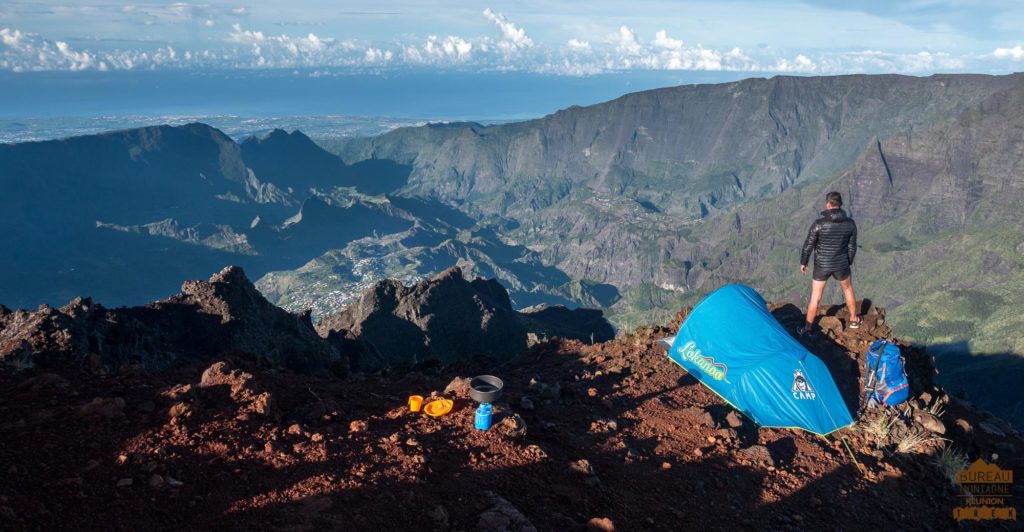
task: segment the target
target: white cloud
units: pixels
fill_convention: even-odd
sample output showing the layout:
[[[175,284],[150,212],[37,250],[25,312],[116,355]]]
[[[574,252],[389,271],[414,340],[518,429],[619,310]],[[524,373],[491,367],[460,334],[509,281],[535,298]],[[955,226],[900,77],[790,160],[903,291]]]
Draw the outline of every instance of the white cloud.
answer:
[[[395,54],[390,50],[383,50],[373,47],[365,49],[364,58],[367,63],[386,63],[391,61]]]
[[[264,67],[290,67],[332,65],[350,65],[358,62],[358,57],[364,54],[365,50],[352,45],[347,41],[338,42],[333,38],[321,37],[311,32],[305,36],[267,35],[261,31],[247,30],[236,22],[225,40],[230,43],[249,45],[251,55],[247,66]],[[356,50],[360,54],[353,54]],[[245,63],[244,58],[240,58]]]
[[[426,57],[436,60],[442,60],[446,59],[457,60],[464,60],[469,58],[473,47],[471,43],[457,36],[448,36],[442,39],[434,35],[429,35],[427,41],[422,47]]]
[[[1024,47],[1017,45],[1012,48],[996,48],[992,54],[995,58],[999,58],[1003,59],[1007,58],[1015,60],[1024,59]]]
[[[191,49],[152,44],[125,50],[95,48],[45,38],[13,28],[0,28],[0,69],[16,71],[41,70],[117,70],[171,68],[328,68],[381,69],[417,65],[456,69],[528,71],[579,76],[622,70],[743,71],[829,74],[871,72],[920,73],[942,71],[961,71],[983,61],[1024,60],[1024,46],[998,48],[990,54],[970,56],[927,51],[901,54],[870,50],[838,52],[780,52],[767,47],[748,51],[737,47],[718,49],[691,43],[662,29],[645,39],[626,24],[600,42],[571,37],[562,44],[536,44],[521,27],[487,8],[483,15],[490,24],[479,23],[484,32],[491,23],[499,28],[501,36],[429,34],[425,37],[407,37],[383,43],[338,38],[310,32],[296,35],[271,33],[236,22],[220,32],[223,44],[206,49]],[[168,8],[167,12],[183,17],[196,13],[192,4]],[[199,24],[220,28],[213,19],[195,19]],[[124,6],[128,12],[147,8],[137,6]]]
[[[661,30],[656,33],[656,37],[652,44],[655,46],[672,50],[677,50],[683,48],[683,41],[675,39],[669,38],[665,30]]]
[[[9,28],[2,28],[0,31],[0,41],[6,46],[16,49],[24,49],[24,41],[27,35],[17,29],[13,30]]]
[[[232,24],[233,31],[228,35],[228,40],[232,42],[243,43],[257,43],[265,41],[266,37],[262,32],[247,30],[243,30],[239,23]]]
[[[55,45],[59,54],[64,60],[68,68],[73,71],[90,69],[96,61],[95,57],[92,53],[75,51],[66,42],[56,41]]]
[[[581,40],[573,38],[568,40],[566,44],[567,48],[574,51],[587,51],[591,50],[591,46],[589,42],[584,40]]]
[[[699,45],[687,47],[682,40],[669,37],[666,30],[656,32],[653,41],[643,42],[630,27],[624,25],[608,39],[613,49],[604,53],[603,64],[606,70],[635,69],[670,70],[756,70],[756,64],[737,47],[725,53]]]
[[[497,46],[507,54],[533,46],[534,42],[526,33],[525,29],[520,27],[516,27],[514,23],[505,18],[502,14],[493,12],[489,7],[483,11],[484,17],[491,22],[499,27],[502,34],[502,39],[497,42]]]
[[[625,55],[638,55],[642,52],[642,48],[638,42],[635,34],[632,29],[624,25],[619,28],[618,33],[612,36],[611,40],[615,45],[618,52]]]
[[[817,65],[805,55],[801,54],[790,60],[781,57],[771,69],[777,72],[794,73],[809,73],[817,70]]]

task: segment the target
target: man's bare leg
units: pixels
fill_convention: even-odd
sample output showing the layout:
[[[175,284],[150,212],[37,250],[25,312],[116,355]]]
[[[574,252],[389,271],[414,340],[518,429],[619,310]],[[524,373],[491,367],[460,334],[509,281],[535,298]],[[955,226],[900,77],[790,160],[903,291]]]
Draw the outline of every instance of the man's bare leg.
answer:
[[[857,310],[852,278],[852,274],[840,282],[840,286],[844,295],[845,301],[848,308],[850,318],[850,322],[859,321],[859,315]]]
[[[818,309],[827,281],[812,280],[812,291],[809,302],[806,318],[805,330],[808,330],[812,327],[817,314]]]

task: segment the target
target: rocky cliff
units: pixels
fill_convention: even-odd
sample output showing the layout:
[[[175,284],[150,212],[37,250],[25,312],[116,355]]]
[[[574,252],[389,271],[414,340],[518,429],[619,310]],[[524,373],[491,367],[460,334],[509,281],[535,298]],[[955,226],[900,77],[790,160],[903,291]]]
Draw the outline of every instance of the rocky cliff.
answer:
[[[261,529],[271,525],[296,530],[342,529],[355,530],[617,530],[854,529],[891,527],[895,521],[908,530],[954,529],[953,508],[963,504],[955,474],[979,457],[1008,469],[1018,465],[1024,442],[1009,426],[933,385],[934,367],[926,350],[901,343],[914,391],[905,418],[870,410],[855,426],[825,438],[787,429],[759,429],[670,361],[655,340],[675,331],[685,312],[669,327],[642,327],[615,340],[592,345],[563,339],[539,344],[520,357],[504,362],[473,360],[384,375],[329,376],[296,374],[263,367],[246,354],[170,371],[91,373],[73,364],[25,369],[0,364],[0,529]],[[868,342],[890,335],[884,311],[866,306],[864,328],[845,331],[842,308],[822,308],[824,333],[805,341],[828,365],[841,389],[857,391],[861,384],[861,353]],[[465,377],[492,373],[505,379],[505,395],[494,406],[496,425],[488,432],[473,429],[474,405],[464,393]],[[404,401],[412,394],[453,398],[454,411],[437,419],[409,412]],[[799,308],[774,305],[774,315],[791,331],[803,322]]]
[[[128,365],[137,365],[152,371],[203,363],[234,352],[256,354],[272,366],[305,372],[333,369],[344,372],[348,365],[338,351],[318,338],[308,317],[291,314],[272,305],[258,292],[239,267],[228,267],[206,281],[185,281],[180,294],[144,306],[108,309],[87,298],[77,298],[59,310],[43,305],[36,311],[11,311],[0,306],[0,361],[22,367],[79,365],[95,369],[113,370]]]
[[[459,268],[451,268],[431,279],[408,287],[396,281],[381,281],[363,293],[359,300],[317,323],[317,331],[340,350],[350,353],[353,367],[362,370],[374,370],[409,364],[445,364],[463,358],[479,355],[505,360],[525,351],[529,344],[546,335],[589,341],[605,341],[614,337],[614,331],[598,310],[553,308],[524,313],[514,311],[507,291],[493,279],[466,281]]]
[[[368,289],[355,303],[313,325],[309,313],[291,314],[266,300],[238,267],[229,266],[206,281],[186,281],[177,295],[139,307],[106,308],[87,298],[77,298],[58,310],[44,305],[36,311],[12,311],[0,305],[0,362],[24,368],[70,365],[108,371],[134,365],[153,371],[199,364],[234,353],[245,353],[264,361],[265,365],[305,373],[363,371],[443,364],[475,357],[506,360],[523,352],[533,343],[552,337],[601,342],[612,338],[615,332],[599,310],[547,307],[520,314],[512,308],[508,292],[495,279],[466,281],[458,268],[449,269],[437,277],[408,287],[397,281],[383,281]]]

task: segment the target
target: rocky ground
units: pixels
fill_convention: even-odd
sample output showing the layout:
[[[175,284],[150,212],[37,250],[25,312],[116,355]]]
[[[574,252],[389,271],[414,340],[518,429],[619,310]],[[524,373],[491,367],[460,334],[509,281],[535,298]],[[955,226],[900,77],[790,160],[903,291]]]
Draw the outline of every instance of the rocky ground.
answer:
[[[957,493],[933,462],[936,440],[906,454],[896,451],[901,435],[928,426],[967,452],[1013,466],[1024,443],[1009,427],[932,387],[930,357],[915,348],[906,351],[917,394],[911,421],[896,421],[887,435],[869,430],[867,421],[827,439],[798,431],[758,429],[670,361],[654,341],[671,333],[670,328],[644,328],[596,346],[555,339],[503,364],[480,358],[425,372],[313,377],[262,367],[246,355],[226,356],[223,363],[150,374],[131,367],[112,373],[96,373],[80,367],[30,369],[0,368],[0,529],[27,530],[81,529],[112,530],[220,529],[233,530],[551,530],[856,529],[890,527],[927,530],[952,528]],[[861,331],[843,331],[844,314],[822,318],[823,331],[806,342],[828,362],[845,393],[856,395],[860,356],[870,341],[889,335],[882,313],[872,310]],[[506,380],[506,394],[496,405],[496,426],[488,432],[473,429],[473,409],[463,377],[492,372]],[[454,398],[455,410],[439,419],[409,412],[404,404],[410,393]],[[799,310],[787,305],[774,312],[791,329],[800,323]]]

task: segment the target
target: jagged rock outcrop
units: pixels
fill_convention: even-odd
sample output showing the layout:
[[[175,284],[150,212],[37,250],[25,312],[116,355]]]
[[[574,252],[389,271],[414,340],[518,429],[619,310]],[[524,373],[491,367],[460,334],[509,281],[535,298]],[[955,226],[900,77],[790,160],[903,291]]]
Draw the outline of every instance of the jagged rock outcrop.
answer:
[[[614,332],[598,310],[554,310],[529,314],[518,313],[512,307],[507,291],[494,279],[466,281],[458,267],[453,267],[427,281],[408,287],[396,281],[382,281],[363,293],[357,302],[317,323],[318,332],[340,350],[350,354],[352,367],[361,370],[372,370],[405,364],[414,364],[433,360],[445,363],[478,355],[507,359],[527,349],[530,333],[579,339],[589,341],[593,333],[598,340],[609,339]]]
[[[596,343],[611,340],[615,335],[615,330],[605,319],[601,310],[584,308],[570,309],[562,305],[540,305],[522,310],[521,315],[529,321],[535,324],[540,332],[548,336],[555,336],[565,338],[573,338],[590,343]]]
[[[447,362],[467,356],[488,355],[498,358],[508,358],[525,348],[526,332],[518,321],[505,293],[504,300],[495,296],[504,293],[487,284],[471,284],[462,277],[461,269],[451,268],[434,278],[409,288],[396,281],[382,281],[363,293],[357,302],[335,314],[321,320],[317,325],[318,332],[336,346],[353,353],[352,366],[361,369],[377,369],[407,362],[416,363],[431,359]]]
[[[274,366],[305,372],[333,369],[344,370],[345,365],[337,350],[318,337],[308,318],[287,312],[269,303],[255,288],[239,267],[228,267],[206,281],[192,280],[184,282],[181,294],[143,306],[107,309],[88,298],[77,298],[59,310],[43,305],[36,312],[0,310],[0,361],[28,366],[78,362],[94,367],[111,369],[136,363],[146,369],[155,370],[209,361],[226,352],[246,352],[262,357]]]

